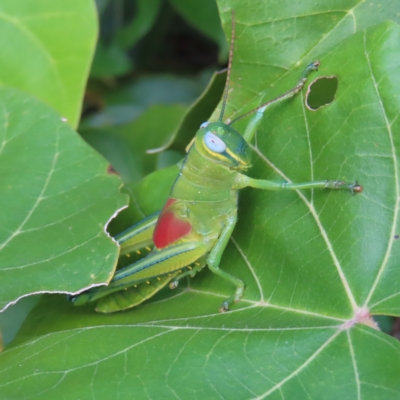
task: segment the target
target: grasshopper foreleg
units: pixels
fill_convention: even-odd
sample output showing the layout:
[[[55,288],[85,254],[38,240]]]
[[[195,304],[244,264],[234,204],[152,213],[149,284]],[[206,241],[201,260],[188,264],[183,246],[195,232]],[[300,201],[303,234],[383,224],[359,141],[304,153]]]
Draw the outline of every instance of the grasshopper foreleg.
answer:
[[[290,98],[294,96],[301,91],[305,84],[307,80],[310,73],[317,70],[320,64],[318,60],[314,62],[309,64],[302,73],[301,77],[295,87],[283,94],[265,103],[233,120],[229,122],[231,124],[238,120],[243,118],[250,114],[256,112],[254,116],[248,124],[243,136],[248,143],[250,143],[263,117],[265,110],[272,105],[280,102]]]
[[[246,187],[250,187],[274,191],[283,190],[319,189],[349,190],[352,193],[358,193],[362,192],[362,186],[355,182],[350,183],[336,180],[327,180],[297,183],[282,182],[269,180],[254,179],[242,174],[237,174],[235,185],[234,187],[240,189]]]
[[[229,310],[229,305],[234,302],[239,302],[243,295],[244,290],[245,286],[243,281],[235,277],[220,269],[219,266],[222,255],[231,236],[235,226],[237,219],[236,213],[228,218],[225,226],[216,244],[213,248],[209,254],[207,258],[207,263],[210,270],[225,280],[231,283],[236,286],[236,290],[233,296],[224,301],[220,308],[220,312],[224,312]]]

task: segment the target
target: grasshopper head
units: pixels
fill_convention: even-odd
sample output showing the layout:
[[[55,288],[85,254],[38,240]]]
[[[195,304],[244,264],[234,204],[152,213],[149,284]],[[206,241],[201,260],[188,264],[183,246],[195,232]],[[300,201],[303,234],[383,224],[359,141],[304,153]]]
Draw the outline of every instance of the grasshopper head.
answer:
[[[216,163],[229,167],[241,170],[249,168],[251,164],[250,149],[249,145],[239,133],[230,126],[222,122],[216,122],[210,123],[206,122],[201,125],[199,130],[196,135],[195,141],[195,145],[200,154],[204,157]]]

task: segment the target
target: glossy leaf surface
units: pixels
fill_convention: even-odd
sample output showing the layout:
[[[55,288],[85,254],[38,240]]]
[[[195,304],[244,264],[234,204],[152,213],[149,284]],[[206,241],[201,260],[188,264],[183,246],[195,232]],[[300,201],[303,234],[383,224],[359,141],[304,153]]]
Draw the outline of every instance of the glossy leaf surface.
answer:
[[[97,30],[96,11],[92,0],[73,0],[66,2],[62,0],[30,0],[24,1],[2,0],[0,6],[0,35],[3,39],[0,54],[0,83],[23,90],[37,97],[57,110],[60,115],[68,119],[71,126],[76,127],[80,116],[81,104],[92,57],[94,52]]]
[[[104,226],[116,210],[126,205],[126,197],[119,194],[120,179],[107,172],[108,163],[85,143],[51,108],[19,91],[3,86],[0,90],[0,143],[1,186],[0,275],[0,304],[2,308],[19,297],[38,292],[75,292],[92,283],[102,283],[110,278],[118,256],[118,248],[104,231]]]
[[[2,354],[0,361],[0,390],[9,397],[51,399],[66,393],[72,398],[124,398],[133,394],[139,398],[320,399],[370,399],[395,398],[400,394],[399,368],[400,342],[374,328],[368,313],[400,315],[398,230],[399,190],[398,176],[400,85],[400,27],[392,22],[369,26],[400,13],[394,2],[383,10],[374,2],[350,1],[285,3],[267,2],[219,1],[226,32],[230,32],[230,10],[234,8],[236,17],[236,40],[230,95],[225,118],[233,118],[292,87],[297,81],[304,66],[315,59],[322,61],[319,72],[311,76],[308,84],[318,77],[335,75],[339,81],[334,102],[314,112],[306,107],[306,92],[269,110],[258,131],[254,145],[254,165],[249,175],[260,178],[284,179],[296,182],[325,178],[359,181],[364,187],[364,192],[355,196],[345,192],[275,192],[247,189],[241,193],[238,224],[222,260],[221,268],[246,281],[245,299],[228,313],[218,314],[218,306],[234,289],[206,270],[174,291],[166,290],[151,301],[131,311],[105,316],[93,313],[92,307],[77,309],[59,296],[48,296],[30,316],[15,343]],[[143,184],[136,196],[138,209],[160,202],[154,185]],[[244,119],[235,125],[242,132],[249,119]],[[154,193],[146,203],[147,188]]]

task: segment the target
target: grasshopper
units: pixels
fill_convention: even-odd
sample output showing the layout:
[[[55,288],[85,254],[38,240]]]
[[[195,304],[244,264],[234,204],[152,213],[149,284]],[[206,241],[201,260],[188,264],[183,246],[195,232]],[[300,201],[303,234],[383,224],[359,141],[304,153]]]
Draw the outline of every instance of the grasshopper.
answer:
[[[177,287],[180,280],[186,277],[192,277],[207,265],[212,272],[236,287],[234,294],[223,302],[220,308],[221,312],[227,311],[232,303],[239,302],[243,295],[245,286],[244,282],[219,268],[220,260],[234,229],[237,220],[238,190],[247,187],[277,191],[321,188],[334,189],[345,189],[354,193],[363,191],[358,182],[350,183],[328,180],[298,183],[279,182],[268,180],[255,179],[243,174],[251,165],[251,150],[250,143],[266,109],[271,105],[294,96],[303,88],[309,74],[318,68],[320,62],[313,62],[307,66],[295,87],[278,97],[265,103],[241,116],[230,121],[222,122],[228,96],[234,44],[234,17],[232,12],[232,35],[227,76],[220,115],[217,122],[206,122],[201,125],[190,145],[187,154],[182,163],[180,171],[171,189],[170,195],[162,211],[148,217],[114,238],[120,246],[121,255],[128,254],[149,246],[154,246],[153,250],[144,258],[116,272],[108,286],[96,287],[70,298],[76,305],[97,302],[96,311],[107,313],[128,309],[140,304],[154,295],[168,284],[172,289]],[[255,114],[248,124],[243,136],[232,127],[233,123],[253,113]]]

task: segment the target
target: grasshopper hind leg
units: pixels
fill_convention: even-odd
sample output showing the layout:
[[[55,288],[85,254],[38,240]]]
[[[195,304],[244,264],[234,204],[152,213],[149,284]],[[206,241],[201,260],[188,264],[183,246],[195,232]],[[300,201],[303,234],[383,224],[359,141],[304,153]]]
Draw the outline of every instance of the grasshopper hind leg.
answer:
[[[136,284],[132,286],[116,292],[98,300],[95,308],[97,312],[108,313],[116,312],[128,309],[137,306],[155,295],[159,291],[165,287],[174,278],[179,275],[179,271],[176,272],[150,279],[144,282]]]
[[[136,306],[151,298],[159,291],[169,284],[169,289],[174,289],[178,287],[181,280],[187,276],[194,277],[199,271],[205,267],[207,258],[203,257],[193,264],[168,274],[156,277],[114,293],[97,301],[96,311],[106,313],[116,312],[128,309]]]
[[[98,287],[90,289],[88,291],[78,295],[71,299],[76,305],[97,301],[96,311],[108,313],[124,310],[138,305],[153,296],[171,281],[186,272],[191,265],[203,257],[207,252],[207,248],[202,242],[191,242],[178,244],[161,250],[151,252],[150,254],[136,262],[124,268],[117,271],[108,286]]]

